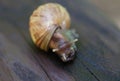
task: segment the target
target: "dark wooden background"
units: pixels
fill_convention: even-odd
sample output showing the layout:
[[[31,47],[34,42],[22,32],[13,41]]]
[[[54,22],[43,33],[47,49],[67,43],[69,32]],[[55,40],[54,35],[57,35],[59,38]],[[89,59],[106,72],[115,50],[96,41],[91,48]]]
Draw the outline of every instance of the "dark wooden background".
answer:
[[[0,81],[120,81],[120,30],[118,30],[116,26],[106,15],[93,5],[86,0],[32,0],[0,0]],[[45,3],[47,2],[57,2],[61,4],[67,8],[70,13],[72,19],[72,23],[71,28],[72,28],[76,29],[78,34],[79,34],[79,40],[77,43],[77,49],[78,47],[77,55],[76,59],[72,62],[68,63],[64,63],[53,54],[51,53],[47,53],[37,48],[36,47],[33,43],[30,36],[28,23],[29,21],[29,17],[34,9],[41,4]]]

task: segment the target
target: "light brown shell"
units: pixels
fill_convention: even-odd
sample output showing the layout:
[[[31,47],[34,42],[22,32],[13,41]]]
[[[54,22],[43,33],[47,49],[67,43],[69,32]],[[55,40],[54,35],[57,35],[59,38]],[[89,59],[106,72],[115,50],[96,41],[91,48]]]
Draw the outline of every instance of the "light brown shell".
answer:
[[[54,33],[58,27],[61,27],[61,29],[68,29],[70,25],[70,18],[69,14],[65,8],[59,4],[55,3],[49,3],[42,5],[37,8],[37,9],[33,11],[33,13],[30,17],[30,23],[29,21],[30,29],[30,33],[34,43],[43,50],[47,51],[49,47],[48,46],[50,40]]]

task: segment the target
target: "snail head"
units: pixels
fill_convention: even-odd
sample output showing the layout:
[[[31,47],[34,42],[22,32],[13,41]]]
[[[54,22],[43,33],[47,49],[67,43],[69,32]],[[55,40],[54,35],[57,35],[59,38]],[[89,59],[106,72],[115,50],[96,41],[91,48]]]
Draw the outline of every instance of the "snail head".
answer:
[[[76,50],[73,46],[73,44],[79,39],[75,39],[71,41],[68,41],[68,38],[63,35],[63,34],[59,32],[55,32],[51,40],[49,45],[53,52],[54,52],[60,57],[63,62],[66,62],[74,59],[75,57],[75,52]]]

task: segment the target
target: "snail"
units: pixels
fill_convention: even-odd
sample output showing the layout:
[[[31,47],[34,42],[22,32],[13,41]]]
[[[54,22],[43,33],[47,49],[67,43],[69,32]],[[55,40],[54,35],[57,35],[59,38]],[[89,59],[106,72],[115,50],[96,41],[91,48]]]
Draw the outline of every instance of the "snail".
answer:
[[[47,50],[50,49],[61,58],[62,61],[65,62],[73,60],[75,57],[75,53],[76,49],[75,42],[79,39],[74,38],[74,36],[69,28],[70,26],[71,21],[70,16],[67,10],[61,5],[57,3],[47,3],[42,5],[41,5],[36,9],[35,9],[30,17],[29,25],[29,29],[31,37],[36,46],[45,51],[49,51]]]

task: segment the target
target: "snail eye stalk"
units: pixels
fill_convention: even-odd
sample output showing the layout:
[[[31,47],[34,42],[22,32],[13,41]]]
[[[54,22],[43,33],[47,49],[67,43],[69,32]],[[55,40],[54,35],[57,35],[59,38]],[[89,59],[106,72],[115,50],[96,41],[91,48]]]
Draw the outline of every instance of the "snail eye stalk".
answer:
[[[53,52],[55,52],[59,50],[57,47],[56,49],[52,49]]]
[[[66,57],[65,53],[62,54],[62,58],[65,62],[67,58]]]
[[[68,44],[72,44],[78,41],[78,39],[75,39]]]

